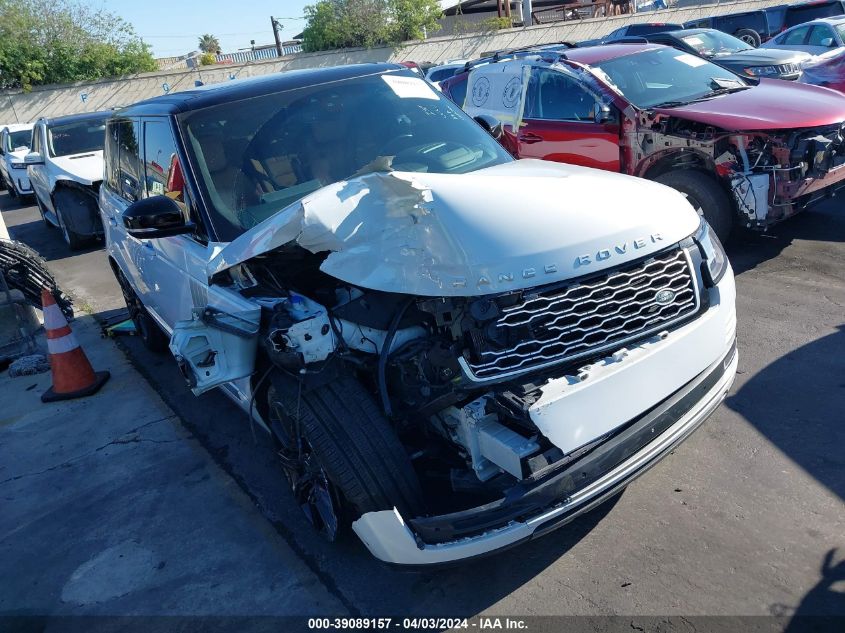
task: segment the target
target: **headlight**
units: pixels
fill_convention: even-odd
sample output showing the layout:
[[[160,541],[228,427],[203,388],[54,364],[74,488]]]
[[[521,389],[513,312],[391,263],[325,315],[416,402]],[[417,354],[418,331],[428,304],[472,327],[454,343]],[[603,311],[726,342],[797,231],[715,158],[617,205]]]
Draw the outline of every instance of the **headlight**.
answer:
[[[26,169],[26,164],[23,162],[11,162],[10,164],[12,169]]]
[[[778,73],[776,66],[758,66],[756,67],[749,67],[744,69],[745,73],[754,76],[762,76],[777,75]]]
[[[699,244],[703,254],[707,270],[711,281],[714,286],[721,280],[728,268],[728,260],[723,247],[719,239],[708,223],[702,217],[700,225],[694,237],[695,241]]]

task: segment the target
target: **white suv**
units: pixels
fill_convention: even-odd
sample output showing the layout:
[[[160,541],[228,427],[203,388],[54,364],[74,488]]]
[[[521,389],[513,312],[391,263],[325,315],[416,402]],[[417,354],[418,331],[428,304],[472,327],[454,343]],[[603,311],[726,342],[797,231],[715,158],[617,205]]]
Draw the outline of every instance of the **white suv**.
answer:
[[[97,205],[98,190],[103,178],[103,147],[105,136],[105,122],[111,112],[97,112],[54,118],[41,118],[33,126],[31,151],[24,157],[37,204],[46,225],[59,227],[66,242],[72,250],[80,249],[94,239],[103,237],[103,230]]]
[[[24,161],[24,157],[29,151],[31,139],[32,124],[11,124],[4,127],[0,126],[0,181],[0,185],[4,186],[12,197],[27,196],[33,193],[27,173],[27,167]]]
[[[737,364],[733,274],[718,239],[680,193],[652,182],[590,169],[534,160],[516,161],[462,111],[409,69],[371,64],[281,74],[192,90],[139,103],[117,112],[107,125],[106,180],[99,191],[108,255],[140,332],[151,348],[169,348],[195,394],[220,386],[273,440],[292,491],[311,524],[331,539],[348,523],[377,558],[396,564],[422,565],[463,560],[545,534],[618,492],[680,442],[715,410],[732,384]]]

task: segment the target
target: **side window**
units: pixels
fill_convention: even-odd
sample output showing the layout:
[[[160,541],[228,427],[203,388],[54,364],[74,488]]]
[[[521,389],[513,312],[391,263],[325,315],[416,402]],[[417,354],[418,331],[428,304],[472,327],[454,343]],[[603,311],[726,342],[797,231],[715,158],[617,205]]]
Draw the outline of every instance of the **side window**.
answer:
[[[830,27],[822,25],[817,25],[812,27],[809,36],[808,45],[813,46],[829,46],[834,45],[835,39],[833,31]]]
[[[465,79],[452,85],[449,89],[449,96],[457,105],[463,108],[465,104],[466,94],[468,86],[468,80]]]
[[[597,109],[596,99],[575,81],[562,73],[545,69],[534,69],[532,73],[528,93],[528,100],[526,104],[525,117],[531,119],[583,122],[594,122]]]
[[[118,142],[119,134],[119,123],[116,121],[108,121],[106,129],[106,137],[104,147],[104,155],[106,184],[114,193],[120,193],[119,165],[119,146]]]
[[[784,36],[779,43],[783,45],[803,45],[809,30],[809,27],[799,27]]]
[[[119,149],[119,182],[118,193],[130,202],[136,201],[141,195],[140,181],[139,130],[139,123],[132,121],[118,121],[119,133],[118,143]]]
[[[147,196],[165,195],[180,203],[184,208],[184,180],[178,156],[177,149],[169,124],[164,121],[144,121],[144,177]]]
[[[143,177],[147,197],[163,195],[175,200],[196,226],[194,237],[202,242],[206,242],[208,238],[202,221],[188,193],[175,139],[169,122],[165,120],[145,120],[143,124],[144,145]]]

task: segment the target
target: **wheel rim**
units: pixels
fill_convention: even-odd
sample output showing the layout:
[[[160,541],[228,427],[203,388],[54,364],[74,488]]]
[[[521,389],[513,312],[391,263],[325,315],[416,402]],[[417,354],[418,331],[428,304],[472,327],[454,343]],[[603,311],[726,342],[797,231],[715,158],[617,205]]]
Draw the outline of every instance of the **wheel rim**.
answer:
[[[275,389],[271,386],[268,396],[270,407],[270,423],[277,445],[277,453],[296,502],[313,528],[329,541],[334,541],[337,537],[341,504],[339,493],[331,482],[307,440],[294,427],[294,421],[287,414],[275,394]]]

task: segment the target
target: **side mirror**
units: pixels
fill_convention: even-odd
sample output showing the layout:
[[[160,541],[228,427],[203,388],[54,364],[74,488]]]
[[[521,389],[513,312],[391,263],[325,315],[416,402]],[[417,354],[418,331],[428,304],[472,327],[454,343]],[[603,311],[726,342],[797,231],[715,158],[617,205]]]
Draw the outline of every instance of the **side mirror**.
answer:
[[[153,239],[173,236],[193,232],[194,224],[186,221],[182,210],[174,200],[163,195],[140,199],[128,206],[121,217],[129,235],[139,239]]]
[[[475,118],[476,122],[480,124],[495,140],[500,140],[503,134],[503,124],[494,118],[487,115],[481,115]]]
[[[27,166],[40,165],[44,165],[44,160],[42,156],[39,152],[29,152],[24,158],[24,162]]]
[[[595,114],[595,123],[600,124],[611,123],[615,121],[614,115],[610,106],[604,104],[600,104]]]
[[[830,37],[826,38],[825,38],[820,41],[820,45],[823,47],[830,48],[834,47],[834,39]]]

